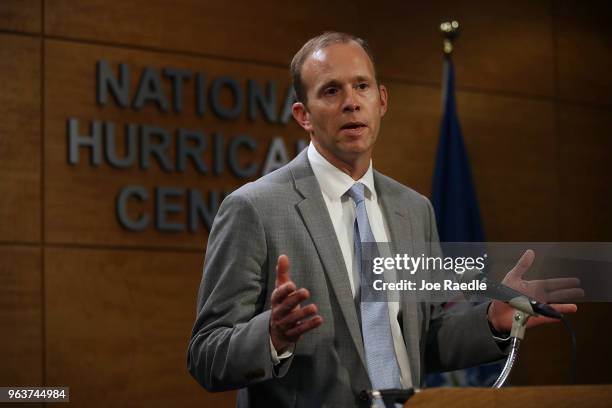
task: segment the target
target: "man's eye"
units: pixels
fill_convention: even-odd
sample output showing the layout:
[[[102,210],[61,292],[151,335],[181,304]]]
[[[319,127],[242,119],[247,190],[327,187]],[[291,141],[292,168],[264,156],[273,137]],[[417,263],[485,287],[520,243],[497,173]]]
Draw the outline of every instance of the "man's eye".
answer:
[[[369,84],[365,82],[364,82],[357,84],[358,89],[363,90],[367,89],[368,87],[369,89]]]
[[[338,91],[336,88],[327,88],[324,93],[325,95],[330,96],[336,95]]]

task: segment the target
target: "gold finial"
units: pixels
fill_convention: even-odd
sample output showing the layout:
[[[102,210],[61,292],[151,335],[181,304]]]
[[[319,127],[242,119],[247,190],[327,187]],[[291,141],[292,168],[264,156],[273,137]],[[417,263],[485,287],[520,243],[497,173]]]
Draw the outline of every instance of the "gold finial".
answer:
[[[453,48],[453,40],[459,36],[459,23],[454,20],[450,21],[445,21],[440,24],[440,31],[444,37],[443,44],[443,49],[444,53],[448,55],[452,54]]]

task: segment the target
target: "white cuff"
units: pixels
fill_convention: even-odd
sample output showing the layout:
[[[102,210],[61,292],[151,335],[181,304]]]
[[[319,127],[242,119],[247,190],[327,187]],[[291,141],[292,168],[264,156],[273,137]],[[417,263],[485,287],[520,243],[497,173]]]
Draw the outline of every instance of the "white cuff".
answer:
[[[284,352],[280,355],[279,356],[272,342],[271,337],[270,339],[270,349],[272,361],[275,366],[281,363],[282,361],[287,359],[291,357],[295,348],[295,344],[292,344],[289,348],[289,349]]]

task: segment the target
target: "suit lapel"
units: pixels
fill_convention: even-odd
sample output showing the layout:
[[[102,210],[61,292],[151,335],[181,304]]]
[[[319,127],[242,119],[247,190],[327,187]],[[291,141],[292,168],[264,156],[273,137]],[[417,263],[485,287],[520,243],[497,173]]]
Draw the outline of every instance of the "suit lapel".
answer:
[[[296,159],[290,165],[296,188],[305,198],[297,204],[297,208],[316,248],[328,279],[331,285],[364,368],[366,367],[364,351],[359,324],[347,271],[342,253],[318,183],[307,159],[305,148]]]
[[[406,205],[384,177],[375,171],[374,178],[380,207],[387,222],[390,235],[391,247],[393,254],[408,254],[414,256],[419,255],[414,253],[413,235],[411,217]],[[402,294],[400,300],[400,309],[402,313],[402,328],[404,339],[407,349],[413,383],[413,387],[420,387],[420,349],[419,342],[420,336],[418,312],[419,308],[415,297],[408,292]]]

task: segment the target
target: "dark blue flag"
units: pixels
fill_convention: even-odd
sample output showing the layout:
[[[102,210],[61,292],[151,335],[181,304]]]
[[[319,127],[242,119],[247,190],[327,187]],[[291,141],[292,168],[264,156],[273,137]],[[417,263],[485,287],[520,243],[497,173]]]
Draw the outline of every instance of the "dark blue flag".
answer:
[[[484,242],[484,236],[481,224],[478,204],[468,159],[456,110],[454,82],[454,68],[450,57],[446,56],[444,66],[443,97],[443,115],[441,123],[440,137],[436,160],[433,182],[432,201],[436,217],[439,235],[441,242]]]
[[[456,108],[454,78],[454,68],[450,56],[446,55],[444,65],[443,96],[443,113],[440,132],[440,137],[434,172],[432,194],[432,203],[434,208],[440,240],[442,242],[484,242],[484,237],[476,194]],[[441,374],[434,374],[427,377],[426,381],[429,386],[491,386],[502,369],[498,362],[494,364]],[[465,307],[466,303],[457,303],[451,308],[455,310]]]

